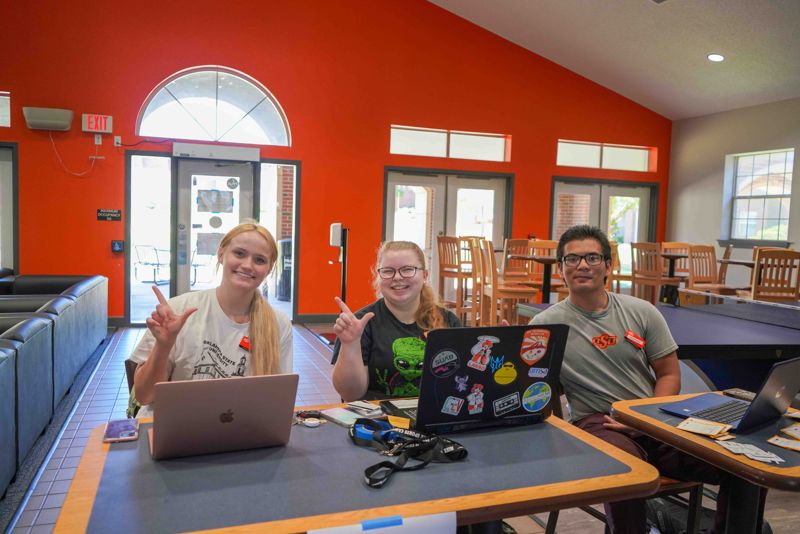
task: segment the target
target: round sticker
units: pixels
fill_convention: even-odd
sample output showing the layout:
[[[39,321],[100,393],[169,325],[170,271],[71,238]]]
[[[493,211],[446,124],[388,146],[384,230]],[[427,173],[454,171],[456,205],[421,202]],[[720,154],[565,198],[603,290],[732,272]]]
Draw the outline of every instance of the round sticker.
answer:
[[[552,394],[550,386],[545,382],[536,382],[527,388],[523,395],[522,404],[523,408],[529,412],[537,412],[542,410],[549,402]]]
[[[512,382],[517,378],[517,372],[512,362],[506,362],[495,372],[494,377],[495,382],[502,385],[510,384]]]
[[[239,185],[239,180],[235,178],[229,178],[227,181],[227,187],[230,189],[237,189]]]
[[[437,353],[432,360],[431,365],[431,371],[434,376],[438,378],[442,378],[450,376],[460,367],[458,355],[453,350],[446,349]]]

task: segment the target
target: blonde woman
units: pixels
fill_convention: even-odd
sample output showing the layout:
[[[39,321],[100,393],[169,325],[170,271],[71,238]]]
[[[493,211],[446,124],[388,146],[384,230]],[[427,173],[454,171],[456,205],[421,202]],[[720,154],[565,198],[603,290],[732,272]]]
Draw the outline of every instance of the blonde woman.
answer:
[[[249,222],[236,226],[223,237],[217,252],[218,267],[222,269],[222,280],[219,286],[209,290],[185,293],[167,301],[157,287],[153,288],[159,302],[155,310],[147,320],[148,330],[129,359],[139,363],[135,375],[135,396],[143,406],[137,417],[152,416],[153,385],[158,382],[286,373],[292,372],[292,331],[290,322],[286,315],[273,309],[262,296],[260,286],[272,270],[277,258],[277,246],[273,237],[263,226]]]
[[[418,396],[426,334],[430,329],[462,326],[455,315],[438,304],[436,295],[428,281],[429,275],[422,250],[415,243],[404,241],[385,242],[378,251],[374,282],[378,300],[354,313],[339,298],[335,299],[341,311],[333,328],[337,338],[332,359],[334,366],[332,378],[334,387],[345,401],[364,398],[411,397]]]

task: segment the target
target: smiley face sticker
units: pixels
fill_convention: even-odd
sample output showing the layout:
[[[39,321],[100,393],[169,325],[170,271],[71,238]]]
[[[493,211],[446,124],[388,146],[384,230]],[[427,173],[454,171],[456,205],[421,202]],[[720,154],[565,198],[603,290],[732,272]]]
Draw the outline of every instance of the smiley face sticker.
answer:
[[[546,353],[550,335],[550,331],[545,329],[531,329],[525,331],[521,348],[520,356],[524,363],[531,366],[540,360]]]
[[[495,382],[502,385],[506,385],[512,383],[517,377],[517,370],[512,362],[505,362],[493,375]]]

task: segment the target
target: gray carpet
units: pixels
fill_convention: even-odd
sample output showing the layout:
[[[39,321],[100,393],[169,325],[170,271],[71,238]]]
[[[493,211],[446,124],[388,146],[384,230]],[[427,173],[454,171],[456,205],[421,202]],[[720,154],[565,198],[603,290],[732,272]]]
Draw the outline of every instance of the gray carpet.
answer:
[[[21,504],[39,469],[47,458],[48,453],[59,436],[66,420],[72,411],[94,371],[98,363],[109,344],[114,329],[109,329],[108,335],[96,349],[78,373],[70,389],[57,406],[53,418],[43,434],[39,436],[6,492],[5,496],[0,501],[0,530],[7,532],[10,524]]]

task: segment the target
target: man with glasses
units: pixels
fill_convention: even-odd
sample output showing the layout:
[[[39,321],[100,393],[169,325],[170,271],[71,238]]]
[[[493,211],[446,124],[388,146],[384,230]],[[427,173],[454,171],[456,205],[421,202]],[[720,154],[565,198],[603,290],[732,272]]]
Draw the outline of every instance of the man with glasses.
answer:
[[[631,296],[606,292],[605,281],[612,268],[611,248],[605,233],[597,227],[582,225],[569,228],[560,238],[557,249],[559,265],[570,296],[534,317],[532,324],[564,323],[570,326],[560,378],[569,403],[572,422],[584,430],[654,465],[665,476],[685,480],[696,480],[721,485],[714,528],[720,533],[724,524],[728,491],[728,476],[713,467],[644,435],[610,417],[611,404],[616,401],[678,394],[680,387],[680,370],[676,353],[677,347],[661,314],[648,302]],[[611,533],[646,533],[646,519],[644,499],[604,504]]]

